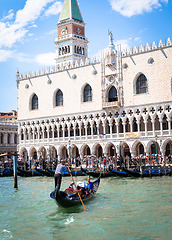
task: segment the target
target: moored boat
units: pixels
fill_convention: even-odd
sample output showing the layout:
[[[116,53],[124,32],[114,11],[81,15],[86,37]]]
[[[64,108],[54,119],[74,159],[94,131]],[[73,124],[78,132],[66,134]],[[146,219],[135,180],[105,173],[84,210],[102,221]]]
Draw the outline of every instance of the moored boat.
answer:
[[[124,171],[119,171],[112,169],[110,170],[111,172],[114,176],[123,177],[129,177],[128,173]]]
[[[85,168],[82,168],[81,166],[81,171],[82,171],[88,175],[94,177],[98,178],[100,176],[102,178],[111,177],[114,175],[109,171],[105,171],[99,172],[101,171],[96,171],[95,169],[91,170],[89,170]]]
[[[13,176],[13,170],[11,169],[2,169],[4,170],[0,170],[0,177],[6,177]]]
[[[74,196],[68,194],[64,191],[62,191],[58,190],[58,185],[55,190],[50,195],[51,198],[55,199],[56,204],[61,207],[66,208],[72,207],[74,206],[81,205],[81,202],[79,198],[77,193],[73,195]],[[82,201],[85,202],[93,198],[93,197],[96,193],[98,189],[100,182],[100,177],[93,182],[94,188],[93,186],[93,191],[83,197],[82,196]]]
[[[85,176],[85,172],[81,171],[78,171],[74,172],[76,171],[71,171],[72,176]],[[55,170],[47,169],[48,173],[49,172],[53,177],[55,173]],[[70,176],[70,173],[66,171],[65,171],[63,175],[65,177]]]
[[[97,177],[96,178],[100,176],[101,178],[105,178],[114,176],[110,171],[104,172],[100,172],[102,173],[94,171],[90,171],[85,173],[88,175],[93,177]]]
[[[142,171],[131,170],[124,168],[124,171],[129,175],[135,177],[152,177],[156,176],[171,175],[171,168],[164,168],[160,166],[148,166],[146,167],[142,167],[141,169]]]
[[[24,177],[40,176],[42,176],[44,175],[40,173],[35,170],[25,170],[18,168],[17,167],[18,173],[17,171],[17,175]]]
[[[44,176],[51,177],[53,176],[51,173],[45,170],[44,170],[37,168],[36,167],[36,171],[42,175]]]

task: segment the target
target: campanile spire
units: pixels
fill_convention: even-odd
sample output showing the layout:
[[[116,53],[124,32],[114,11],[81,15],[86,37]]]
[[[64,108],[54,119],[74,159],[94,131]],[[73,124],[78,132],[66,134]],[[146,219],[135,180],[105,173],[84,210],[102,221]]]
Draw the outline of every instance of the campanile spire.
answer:
[[[58,39],[57,37],[55,41],[56,47],[56,63],[71,61],[83,59],[87,58],[87,54],[88,42],[85,36],[85,24],[82,17],[77,1],[78,0],[64,0],[62,11],[59,20],[57,24],[58,28]]]

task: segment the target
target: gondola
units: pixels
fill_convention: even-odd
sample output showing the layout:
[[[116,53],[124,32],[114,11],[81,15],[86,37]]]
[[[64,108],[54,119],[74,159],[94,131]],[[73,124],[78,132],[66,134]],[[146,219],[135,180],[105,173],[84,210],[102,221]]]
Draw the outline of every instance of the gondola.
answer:
[[[36,171],[44,176],[51,177],[53,176],[51,173],[45,170],[44,170],[37,168],[36,167]]]
[[[96,172],[96,170],[95,169],[91,170],[89,170],[85,168],[82,168],[81,166],[81,171],[85,172],[87,175],[98,178],[100,175],[101,178],[105,178],[115,176],[109,171],[102,172],[100,173],[101,172]]]
[[[124,171],[129,175],[132,177],[141,177],[141,175],[139,171],[133,170],[129,170],[125,168],[124,167]]]
[[[100,175],[101,178],[105,178],[115,176],[109,171],[105,172],[101,172],[101,176],[100,173],[100,172],[98,172],[90,171],[85,173],[88,175],[93,177],[97,177],[96,178]]]
[[[152,170],[150,173],[149,170],[143,170],[142,174],[140,171],[131,170],[127,170],[129,169],[124,168],[124,171],[131,176],[136,177],[152,177],[166,175],[170,174],[170,170],[164,171],[163,169],[162,171],[156,170]]]
[[[85,176],[85,173],[82,171],[76,171],[76,174],[75,171],[71,171],[73,177],[74,176]],[[49,172],[53,177],[55,173],[55,170],[47,169],[48,173]],[[70,175],[70,173],[66,171],[65,171],[63,175],[65,177],[71,176]]]
[[[6,177],[13,176],[13,170],[11,169],[3,169],[5,170],[0,170],[0,177]],[[3,172],[2,173],[2,171],[3,171]]]
[[[128,177],[131,175],[128,175],[128,173],[124,171],[119,171],[112,169],[110,169],[111,173],[115,176],[122,177]]]
[[[72,207],[74,206],[81,205],[81,202],[77,195],[78,194],[73,194],[76,196],[70,195],[69,196],[66,192],[58,190],[58,185],[55,190],[50,195],[51,198],[54,199],[55,199],[56,204],[61,207],[66,208]],[[89,195],[82,198],[82,201],[85,202],[91,199],[96,193],[100,184],[100,177],[92,183],[94,184],[93,193],[92,191]]]
[[[17,167],[18,172],[17,170],[17,175],[24,177],[40,176],[42,176],[44,175],[40,173],[35,170],[25,170],[18,168]]]

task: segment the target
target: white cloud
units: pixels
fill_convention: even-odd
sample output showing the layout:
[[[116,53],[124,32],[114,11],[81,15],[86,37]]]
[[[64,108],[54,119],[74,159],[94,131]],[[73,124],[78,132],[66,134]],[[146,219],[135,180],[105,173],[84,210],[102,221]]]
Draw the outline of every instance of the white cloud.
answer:
[[[154,9],[159,8],[162,6],[161,3],[168,3],[168,0],[109,0],[110,3],[112,7],[112,9],[118,12],[124,16],[129,17],[134,16],[132,15],[137,15],[142,14],[145,12],[150,12]]]
[[[10,20],[14,17],[14,13],[12,8],[10,11],[9,9],[8,15],[4,17],[3,17],[2,21]]]
[[[56,15],[60,13],[62,9],[62,3],[58,1],[56,2],[45,11],[45,16]]]
[[[0,62],[5,62],[8,58],[12,58],[13,56],[14,51],[8,50],[0,50]]]
[[[56,31],[58,30],[52,30],[46,33],[47,35],[51,35],[58,32]]]
[[[25,26],[30,22],[35,21],[40,15],[45,6],[49,3],[53,2],[55,0],[27,0],[25,5],[23,9],[18,11],[16,15],[16,19],[15,22],[17,25],[18,23],[20,27],[24,27]]]
[[[117,46],[120,45],[121,45],[121,50],[123,50],[127,48],[129,48],[129,42],[131,39],[126,40],[128,39],[124,40],[119,40],[115,42],[114,43],[114,44],[117,50]]]
[[[140,38],[137,37],[133,40],[137,41],[140,41]]]
[[[40,64],[41,65],[49,66],[51,65],[55,65],[55,59],[54,61],[55,57],[55,53],[51,52],[50,53],[40,54],[36,56],[35,61],[36,62]]]
[[[4,22],[1,19],[0,26],[0,48],[5,47],[11,48],[14,44],[15,43],[21,41],[28,31],[28,28],[30,28],[29,24],[32,24],[31,28],[32,27],[37,27],[37,26],[34,22],[45,10],[45,8],[49,2],[50,4],[56,0],[26,0],[26,2],[24,8],[19,10],[16,14],[16,18],[15,19],[12,23],[6,22]],[[9,10],[8,16],[6,16],[4,20],[5,21],[5,19],[10,19],[15,16],[14,15],[13,10]]]

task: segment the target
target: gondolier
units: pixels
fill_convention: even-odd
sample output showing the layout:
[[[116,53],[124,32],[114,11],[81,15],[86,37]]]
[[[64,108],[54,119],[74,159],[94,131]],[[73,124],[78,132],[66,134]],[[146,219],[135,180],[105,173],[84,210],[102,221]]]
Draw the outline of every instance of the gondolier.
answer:
[[[60,189],[62,176],[64,172],[64,171],[68,171],[66,167],[65,168],[65,164],[66,166],[69,164],[64,162],[66,161],[61,161],[61,163],[57,165],[54,176],[55,180],[55,189],[58,184],[58,189]]]

